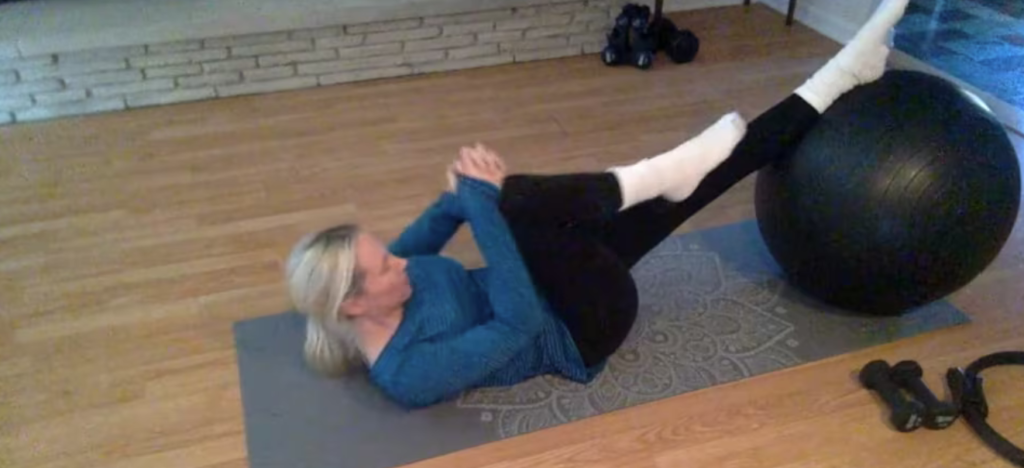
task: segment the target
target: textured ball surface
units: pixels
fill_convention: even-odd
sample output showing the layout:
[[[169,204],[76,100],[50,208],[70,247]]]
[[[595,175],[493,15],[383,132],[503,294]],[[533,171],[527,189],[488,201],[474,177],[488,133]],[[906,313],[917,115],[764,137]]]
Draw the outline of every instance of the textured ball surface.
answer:
[[[829,304],[872,314],[896,314],[944,297],[972,281],[995,259],[1011,233],[1022,196],[1018,157],[1003,127],[979,100],[953,84],[937,77],[910,71],[890,71],[880,80],[852,90],[830,107],[791,156],[761,171],[757,177],[755,201],[758,226],[770,252],[797,288]]]

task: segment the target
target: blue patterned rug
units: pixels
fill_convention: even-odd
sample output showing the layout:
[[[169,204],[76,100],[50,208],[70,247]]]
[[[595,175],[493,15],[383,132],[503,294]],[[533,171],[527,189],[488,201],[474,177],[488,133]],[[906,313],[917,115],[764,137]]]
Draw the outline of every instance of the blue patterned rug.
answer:
[[[1019,109],[1024,109],[1024,0],[911,0],[906,14],[897,27],[896,44],[897,49],[986,91]]]
[[[634,269],[641,297],[640,317],[627,343],[610,361],[606,370],[591,385],[580,385],[552,377],[539,377],[510,388],[487,389],[468,392],[456,401],[419,411],[404,412],[386,400],[362,377],[334,380],[323,379],[306,370],[301,355],[305,321],[293,312],[238,322],[235,327],[250,463],[252,468],[389,468],[620,409],[726,383],[968,322],[967,316],[947,302],[937,302],[897,317],[875,317],[852,314],[823,305],[787,287],[762,241],[755,222],[749,221],[669,238]],[[835,369],[846,374],[857,369]]]

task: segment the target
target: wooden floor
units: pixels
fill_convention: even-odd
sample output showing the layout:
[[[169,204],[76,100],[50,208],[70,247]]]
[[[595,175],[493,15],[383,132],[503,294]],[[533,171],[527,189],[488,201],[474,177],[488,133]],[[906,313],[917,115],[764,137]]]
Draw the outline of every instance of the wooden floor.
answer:
[[[231,325],[236,320],[281,312],[288,307],[281,280],[282,258],[301,233],[347,220],[359,220],[385,237],[395,234],[444,187],[443,169],[461,144],[482,140],[501,151],[516,171],[549,172],[596,170],[668,149],[734,108],[751,118],[787,95],[840,46],[803,27],[784,29],[782,17],[760,6],[704,10],[677,18],[705,41],[699,61],[683,66],[660,62],[650,71],[605,68],[595,56],[135,111],[0,129],[0,467],[223,468],[248,466]],[[921,467],[1004,466],[961,424],[947,431],[899,434],[884,426],[882,406],[851,377],[868,359],[920,359],[935,389],[944,370],[996,350],[1024,349],[1024,228],[1020,222],[1008,247],[988,271],[952,299],[974,319],[972,324],[677,397],[426,461],[419,467]],[[1024,369],[999,369],[986,375],[994,425],[1024,443]],[[696,229],[752,218],[750,179],[682,228]],[[450,253],[473,266],[480,261],[468,235],[461,233]]]

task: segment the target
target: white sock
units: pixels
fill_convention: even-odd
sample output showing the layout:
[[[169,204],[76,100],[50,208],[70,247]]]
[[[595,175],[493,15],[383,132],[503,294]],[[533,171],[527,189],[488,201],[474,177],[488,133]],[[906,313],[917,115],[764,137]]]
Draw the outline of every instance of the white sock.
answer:
[[[727,158],[746,133],[746,122],[739,114],[734,112],[723,117],[696,137],[669,151],[655,157],[642,160],[629,166],[615,167],[609,169],[618,179],[623,201],[621,210],[660,196],[674,202],[682,201],[694,191],[705,176]]]
[[[851,41],[833,58],[795,91],[822,114],[840,97],[857,86],[875,81],[883,75],[890,50],[888,43],[891,32],[905,12],[909,0],[884,0]]]

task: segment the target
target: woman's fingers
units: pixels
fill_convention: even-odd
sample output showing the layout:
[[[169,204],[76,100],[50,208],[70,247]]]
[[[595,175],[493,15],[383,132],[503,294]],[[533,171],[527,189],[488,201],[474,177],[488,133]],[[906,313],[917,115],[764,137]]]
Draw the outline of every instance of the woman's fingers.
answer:
[[[481,143],[477,142],[474,148],[481,158],[483,166],[490,170],[502,170],[502,163],[500,157],[491,149]]]
[[[461,174],[472,177],[478,177],[482,175],[481,163],[477,154],[473,149],[467,149],[467,151],[463,152],[456,164],[456,171]]]
[[[487,171],[489,166],[486,155],[483,152],[475,151],[471,153],[471,160],[475,170],[480,171]]]
[[[500,187],[505,177],[505,165],[499,155],[480,143],[476,143],[473,147],[461,147],[459,157],[452,166],[454,174],[457,174],[494,183]]]

